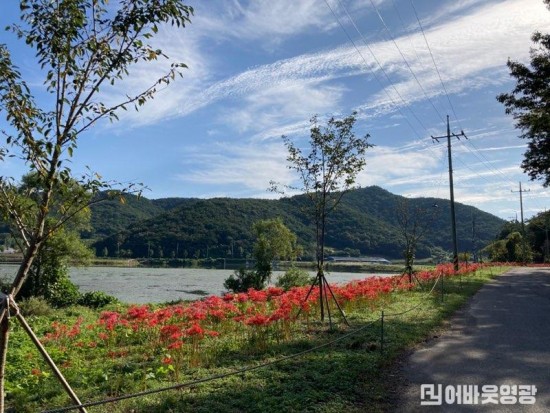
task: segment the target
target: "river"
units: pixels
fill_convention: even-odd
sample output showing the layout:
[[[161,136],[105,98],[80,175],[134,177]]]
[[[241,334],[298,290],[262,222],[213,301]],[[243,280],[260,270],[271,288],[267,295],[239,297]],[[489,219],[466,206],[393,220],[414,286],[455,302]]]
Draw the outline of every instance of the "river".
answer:
[[[225,291],[223,284],[225,279],[232,274],[234,270],[224,270],[189,268],[132,268],[110,267],[87,267],[83,268],[70,268],[70,278],[79,287],[81,292],[99,290],[116,297],[124,302],[140,304],[147,303],[158,303],[183,299],[196,299],[209,295],[222,295]],[[340,283],[375,276],[386,276],[395,274],[373,274],[342,272],[334,272],[325,274],[329,283]],[[17,265],[0,264],[0,279],[12,279],[18,267]],[[283,272],[275,271],[272,281],[275,281]]]

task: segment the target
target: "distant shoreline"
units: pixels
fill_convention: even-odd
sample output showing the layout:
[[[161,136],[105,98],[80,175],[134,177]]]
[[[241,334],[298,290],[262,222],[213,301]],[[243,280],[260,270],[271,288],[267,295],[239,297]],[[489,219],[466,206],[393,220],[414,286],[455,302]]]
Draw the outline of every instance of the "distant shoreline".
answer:
[[[220,258],[216,259],[148,259],[137,259],[131,258],[127,259],[113,258],[95,258],[91,260],[90,267],[111,267],[140,268],[193,268],[216,269],[238,269],[242,267],[249,268],[253,268],[253,261]],[[341,272],[398,273],[402,273],[404,266],[401,264],[378,264],[357,262],[327,261],[327,271]],[[19,265],[23,257],[19,254],[0,254],[0,264],[13,265]],[[299,261],[293,263],[297,267],[309,270],[314,270],[314,262],[308,261]],[[292,263],[284,261],[274,263],[274,270],[284,271],[290,267]],[[424,267],[422,264],[416,268]]]

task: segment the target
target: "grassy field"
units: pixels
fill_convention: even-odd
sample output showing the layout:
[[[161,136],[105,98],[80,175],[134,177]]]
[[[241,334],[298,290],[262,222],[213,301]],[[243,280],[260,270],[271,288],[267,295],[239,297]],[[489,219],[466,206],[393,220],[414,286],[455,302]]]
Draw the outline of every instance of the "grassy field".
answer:
[[[356,284],[334,290],[346,313],[350,326],[345,326],[336,308],[331,307],[332,329],[327,321],[321,323],[315,296],[298,318],[275,317],[281,310],[280,303],[289,300],[288,295],[273,291],[264,295],[234,296],[221,300],[191,304],[185,303],[168,306],[127,307],[121,305],[100,310],[77,307],[61,310],[48,310],[32,303],[23,306],[28,315],[33,312],[43,315],[28,316],[28,320],[83,402],[97,400],[184,383],[203,382],[182,386],[182,388],[89,408],[88,412],[141,412],[146,413],[191,412],[381,412],[390,409],[392,384],[387,375],[396,359],[405,351],[430,336],[488,280],[505,271],[506,267],[487,267],[467,274],[445,277],[442,290],[433,273],[420,274],[423,288],[394,280],[391,285],[384,281],[362,285]],[[8,357],[7,382],[7,404],[18,412],[42,411],[72,404],[18,325],[14,321]],[[295,292],[295,300],[303,300],[305,291]],[[352,295],[361,288],[366,291],[364,296]],[[383,339],[381,317],[384,311]],[[296,307],[288,307],[294,316]]]

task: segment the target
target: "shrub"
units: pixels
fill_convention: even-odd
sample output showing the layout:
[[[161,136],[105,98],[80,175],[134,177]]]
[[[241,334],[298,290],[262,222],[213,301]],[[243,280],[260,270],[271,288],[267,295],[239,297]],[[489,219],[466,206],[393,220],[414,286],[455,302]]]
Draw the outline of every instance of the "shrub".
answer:
[[[45,297],[51,306],[55,308],[61,308],[70,306],[76,304],[80,297],[80,293],[77,286],[69,279],[68,275],[65,274],[58,277],[55,283],[48,285]]]
[[[115,297],[105,293],[101,291],[93,291],[82,294],[78,300],[77,304],[91,308],[100,308],[110,304],[114,304],[119,303],[119,300]]]
[[[236,293],[239,292],[245,292],[252,288],[260,290],[264,287],[262,278],[256,271],[248,270],[241,268],[239,270],[235,270],[234,274],[230,275],[230,277],[226,279],[224,283],[224,287],[228,290]]]
[[[29,297],[29,298],[21,300],[19,304],[18,303],[22,315],[26,317],[31,316],[49,316],[53,312],[52,308],[44,298],[40,297]]]
[[[287,291],[293,287],[298,287],[307,285],[312,283],[313,281],[308,272],[302,269],[293,266],[286,271],[285,274],[280,277],[279,278],[276,283],[276,286],[282,288]]]

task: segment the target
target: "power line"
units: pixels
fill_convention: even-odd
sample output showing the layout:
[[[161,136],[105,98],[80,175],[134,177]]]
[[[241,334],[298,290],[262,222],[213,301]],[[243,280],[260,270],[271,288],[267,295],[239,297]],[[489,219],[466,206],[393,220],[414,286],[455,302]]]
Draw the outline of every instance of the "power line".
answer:
[[[407,109],[408,109],[423,129],[427,130],[426,126],[423,123],[410,107],[391,80],[388,74],[376,56],[368,43],[350,15],[347,9],[340,0],[338,0],[339,5],[345,12],[349,20],[359,35],[361,39],[367,48],[380,69],[388,81],[391,87]],[[375,72],[371,69],[363,55],[343,25],[333,9],[328,2],[328,0],[325,0],[325,3],[330,10],[342,29],[346,34],[348,38],[354,46],[356,50],[361,57],[365,64],[371,71],[374,75]],[[421,136],[412,125],[406,116],[402,112],[400,107],[396,104],[394,99],[384,87],[375,74],[375,77],[394,106],[404,118],[411,128],[421,140]]]
[[[451,100],[444,81],[442,77],[431,48],[427,39],[423,26],[419,17],[415,6],[413,0],[410,0],[410,3],[417,21],[432,62],[435,69],[444,92],[452,112],[460,128],[463,129],[460,121],[457,115],[453,104]],[[510,182],[508,177],[504,176],[504,174],[500,171],[492,167],[489,161],[469,139],[470,146],[471,144],[479,154],[479,157],[475,152],[471,151],[487,168],[494,170],[505,177],[506,180]],[[468,149],[469,150],[466,144],[462,144]]]
[[[344,4],[338,0],[339,5],[344,11],[347,17],[365,45],[390,85],[403,104],[426,132],[428,129],[405,100],[392,81],[389,75],[376,56],[373,50],[368,43]],[[377,75],[370,67],[359,48],[347,31],[331,5],[325,0],[325,3],[365,64],[369,69],[388,97],[393,105],[403,117],[415,134],[418,136],[417,132],[394,99],[384,87]],[[415,74],[403,53],[392,36],[390,31],[379,11],[371,0],[371,4],[399,52],[406,65],[425,95],[440,118],[442,117],[440,113]],[[435,59],[424,34],[425,41],[444,91],[456,119],[460,123],[448,94],[440,72],[435,62]],[[504,176],[502,172],[498,171],[488,164],[488,160],[484,157],[482,158],[465,145],[465,148],[475,156],[486,168]],[[492,183],[488,179],[459,158],[456,159],[480,178]],[[424,145],[427,149],[431,150],[430,146]],[[419,22],[421,28],[423,33],[423,29]]]
[[[389,28],[385,22],[378,8],[374,4],[373,0],[370,0],[370,4],[374,9],[379,19],[382,23],[388,35],[401,56],[411,74],[422,91],[424,95],[438,115],[441,121],[444,122],[444,118],[443,117],[429,96],[417,77],[412,68],[397,43],[394,37],[393,37]]]
[[[416,134],[423,146],[429,150],[437,156],[439,156],[430,146],[426,145],[421,137],[409,120],[404,114],[400,107],[389,93],[380,80],[375,72],[371,69],[366,60],[354,41],[349,34],[332,7],[330,5],[327,0],[325,0],[325,3],[344,32],[367,67],[371,72],[393,105],[405,120],[413,132]],[[357,26],[347,9],[340,0],[338,0],[339,5],[343,8],[350,22],[357,32],[390,85],[399,97],[406,108],[410,111],[413,116],[425,131],[428,131],[427,127],[422,122],[410,107],[410,106],[399,92],[382,65],[374,53],[372,49]],[[440,178],[437,188],[438,193],[441,184],[441,180]]]
[[[413,0],[410,0],[411,5],[415,15],[420,28],[423,37],[428,50],[431,57],[432,62],[437,73],[439,79],[444,91],[451,109],[455,118],[459,124],[460,129],[463,129],[457,116],[445,85],[443,81],[442,77],[429,44],[424,30],[413,2]]]

